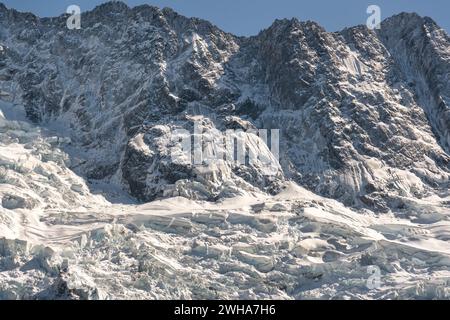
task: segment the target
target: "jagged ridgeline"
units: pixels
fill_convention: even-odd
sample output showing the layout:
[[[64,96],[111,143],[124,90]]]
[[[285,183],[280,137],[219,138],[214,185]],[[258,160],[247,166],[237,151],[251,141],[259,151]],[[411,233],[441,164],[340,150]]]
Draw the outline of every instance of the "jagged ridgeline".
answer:
[[[277,20],[267,29],[252,37],[240,37],[224,32],[207,21],[184,17],[169,9],[160,9],[147,5],[130,8],[122,2],[109,2],[81,15],[81,29],[69,30],[66,25],[67,15],[53,18],[41,18],[0,6],[0,73],[1,99],[24,106],[29,119],[64,133],[71,139],[71,168],[91,181],[100,180],[119,185],[140,200],[147,201],[166,196],[181,195],[197,199],[214,200],[253,191],[277,193],[284,181],[290,179],[322,195],[339,199],[347,205],[364,206],[383,211],[404,206],[403,197],[419,198],[448,190],[450,170],[450,41],[448,35],[429,18],[404,13],[385,20],[379,30],[370,30],[365,26],[352,27],[339,32],[327,32],[316,23],[293,20]],[[275,174],[266,175],[266,162],[239,163],[225,159],[212,169],[172,161],[171,152],[177,145],[172,133],[179,129],[192,130],[195,122],[200,122],[205,128],[221,130],[280,129],[279,160]],[[261,138],[247,132],[248,150],[259,144]],[[268,146],[255,149],[270,158]],[[203,148],[208,149],[208,140],[203,140]]]

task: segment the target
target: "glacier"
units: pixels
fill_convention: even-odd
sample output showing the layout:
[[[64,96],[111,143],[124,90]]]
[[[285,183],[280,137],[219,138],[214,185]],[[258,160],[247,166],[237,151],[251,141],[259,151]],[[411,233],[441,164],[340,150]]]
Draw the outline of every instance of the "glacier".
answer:
[[[253,37],[236,37],[203,20],[183,17],[172,10],[146,6],[130,8],[121,2],[109,2],[83,14],[81,30],[67,30],[66,17],[41,18],[0,6],[0,299],[450,299],[450,86],[450,41],[446,32],[429,19],[407,12],[384,20],[379,31],[361,25],[330,33],[314,22],[282,19]],[[269,175],[266,162],[237,163],[226,158],[211,167],[171,156],[182,152],[177,142],[179,132],[192,132],[197,122],[209,130],[243,130],[247,148],[273,163]],[[261,139],[246,129],[280,129],[279,163]],[[202,148],[215,151],[214,137],[207,138]],[[379,279],[374,283],[374,269]]]

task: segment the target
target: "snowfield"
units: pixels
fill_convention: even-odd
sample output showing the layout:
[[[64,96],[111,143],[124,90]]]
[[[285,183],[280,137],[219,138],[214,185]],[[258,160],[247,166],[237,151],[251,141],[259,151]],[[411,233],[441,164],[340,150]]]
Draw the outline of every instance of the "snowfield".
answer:
[[[63,139],[25,120],[20,107],[2,101],[0,119],[0,196],[2,200],[0,217],[0,299],[349,299],[450,298],[450,195],[419,200],[405,199],[408,207],[403,214],[375,213],[368,210],[353,211],[337,201],[321,197],[291,182],[287,182],[277,195],[271,196],[261,193],[252,193],[214,203],[177,197],[142,204],[108,201],[95,185],[86,185],[83,179],[67,168],[68,157],[61,148]],[[372,282],[373,270],[380,270],[379,282]],[[117,192],[116,198],[125,197]]]
[[[45,19],[0,5],[0,299],[450,299],[450,36],[430,18],[404,12],[383,21],[380,29],[370,30],[365,26],[350,27],[338,32],[328,32],[315,22],[282,18],[252,37],[239,37],[222,31],[207,21],[182,16],[170,9],[143,5],[132,8],[113,0],[81,14],[82,29],[67,29],[67,15]],[[185,152],[185,142],[193,142],[193,153]],[[197,159],[197,150],[203,150],[203,159]],[[235,152],[243,161],[233,161]]]

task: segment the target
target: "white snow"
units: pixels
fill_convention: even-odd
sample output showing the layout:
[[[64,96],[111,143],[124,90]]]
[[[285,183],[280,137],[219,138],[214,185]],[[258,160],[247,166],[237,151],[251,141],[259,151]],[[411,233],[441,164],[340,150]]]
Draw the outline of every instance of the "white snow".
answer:
[[[449,211],[446,203],[450,198],[433,197],[422,201],[410,199],[409,207],[419,215],[418,222],[393,215],[351,210],[337,201],[323,198],[289,181],[276,197],[258,193],[223,200],[217,203],[190,200],[178,197],[141,204],[111,204],[100,195],[92,195],[83,181],[65,166],[61,150],[46,143],[48,138],[39,128],[24,121],[10,120],[4,114],[17,118],[12,107],[1,103],[1,151],[0,194],[3,204],[0,210],[0,298],[58,298],[58,286],[67,285],[66,298],[114,299],[247,298],[277,298],[281,299],[304,298],[450,298],[447,282],[450,278]],[[368,265],[379,266],[382,275],[380,288],[370,289],[366,286]],[[438,221],[429,217],[422,207],[431,203],[440,215]],[[137,138],[136,146],[144,145]],[[380,165],[373,161],[374,170]],[[16,129],[4,131],[5,127]]]
[[[76,125],[91,125],[97,128],[84,137],[72,136],[101,144],[101,148],[81,149],[61,132],[68,132],[82,99],[77,95],[69,112],[60,114],[56,120],[44,119],[46,129],[28,122],[16,86],[2,83],[0,94],[0,299],[193,299],[297,299],[450,298],[450,193],[425,187],[421,177],[444,183],[450,178],[430,156],[401,169],[382,161],[402,151],[381,152],[373,143],[364,145],[378,157],[370,157],[356,151],[354,144],[344,139],[340,148],[350,153],[347,172],[333,172],[322,156],[329,146],[323,132],[328,130],[353,130],[354,120],[339,107],[324,99],[330,122],[316,121],[319,97],[309,97],[301,108],[281,111],[263,73],[252,73],[260,67],[257,58],[235,59],[239,46],[237,40],[223,38],[230,43],[221,50],[209,39],[195,32],[186,32],[181,40],[185,47],[154,63],[161,68],[143,78],[143,66],[124,57],[113,62],[107,45],[94,35],[80,46],[105,59],[97,70],[109,74],[104,78],[93,73],[86,84],[66,74],[72,71],[58,59],[42,64],[48,70],[58,69],[66,87],[61,100],[61,106],[72,92],[82,92],[87,100],[102,95],[103,78],[130,85],[129,92],[105,92],[124,96],[113,108],[107,95],[98,111],[96,102],[87,103],[88,114],[95,121],[77,121]],[[90,184],[71,169],[85,162],[103,160],[109,165],[122,158],[121,148],[126,142],[149,157],[153,153],[142,132],[127,142],[120,120],[129,108],[147,86],[152,93],[154,83],[183,88],[186,78],[180,78],[186,67],[194,67],[193,79],[201,78],[217,89],[241,88],[237,104],[249,98],[266,108],[258,120],[272,128],[282,128],[293,135],[287,147],[298,173],[324,173],[316,176],[331,195],[340,187],[348,187],[354,200],[360,191],[370,183],[382,190],[389,184],[403,207],[394,212],[351,208],[338,201],[320,196],[292,182],[285,182],[281,191],[272,197],[234,175],[229,162],[221,161],[193,169],[199,181],[179,180],[164,191],[165,199],[139,205],[115,185],[97,181]],[[389,64],[382,57],[369,66],[369,58],[350,46],[342,45],[328,62],[336,67],[338,94],[350,99],[357,112],[368,116],[378,131],[390,136],[386,144],[411,146],[408,150],[442,151],[428,122],[420,120],[417,127],[401,126],[426,115],[417,103],[399,103],[402,99],[412,101],[412,90],[393,87],[385,78]],[[251,164],[263,175],[281,171],[282,167],[257,135],[245,133],[246,148],[270,162],[259,160]],[[193,119],[212,122],[216,110],[195,100],[187,108]],[[305,59],[292,58],[291,66],[305,66],[299,70],[317,70],[317,53],[311,47]],[[427,100],[426,80],[418,78],[420,102],[435,121],[434,104]],[[152,139],[165,153],[170,140],[170,125],[154,125],[162,136]],[[449,54],[448,47],[442,44],[443,32],[435,32],[428,36],[445,59]],[[367,267],[378,267],[381,273],[380,287],[372,289],[367,285],[370,275]],[[206,154],[225,153],[231,158],[231,150],[218,150],[212,134],[204,145]],[[234,196],[212,202],[202,201],[211,190]],[[316,74],[315,83],[299,80],[306,86],[325,87],[327,74]],[[175,144],[174,151],[184,165],[190,161]],[[12,44],[17,52],[25,54],[29,48],[21,42]],[[399,66],[407,77],[415,78],[406,65]],[[146,48],[161,35],[136,45]],[[182,99],[168,91],[167,99],[178,102]],[[145,79],[143,87],[135,86],[135,79]],[[112,180],[122,182],[120,168]],[[115,44],[125,44],[126,32]],[[46,52],[38,58],[50,61],[50,55]],[[363,141],[372,137],[363,129]],[[399,47],[399,61],[406,63]],[[389,120],[383,120],[382,112],[389,113]],[[371,100],[387,102],[380,107]],[[443,135],[449,130],[438,126]],[[102,135],[91,140],[89,134]],[[383,99],[376,99],[376,94],[384,94]],[[99,112],[112,107],[113,112]],[[1,45],[0,53],[8,49]],[[330,126],[316,127],[316,123]]]

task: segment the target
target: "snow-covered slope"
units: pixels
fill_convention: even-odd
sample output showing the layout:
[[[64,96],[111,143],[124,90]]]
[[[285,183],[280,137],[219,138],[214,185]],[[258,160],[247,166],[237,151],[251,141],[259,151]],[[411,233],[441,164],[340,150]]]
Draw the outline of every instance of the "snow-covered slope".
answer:
[[[204,20],[184,18],[171,10],[145,6],[130,8],[120,2],[110,2],[82,15],[82,30],[67,30],[65,17],[41,18],[0,7],[0,298],[448,298],[450,255],[449,235],[450,117],[450,39],[431,19],[403,13],[384,21],[380,30],[371,31],[361,25],[331,34],[312,21],[279,20],[256,36],[245,38],[227,34]],[[179,140],[200,123],[206,130],[202,147],[208,153],[234,154],[229,149],[219,150],[213,132],[235,129],[233,138],[243,137],[244,148],[262,157],[239,164],[227,157],[215,163],[194,164],[184,157],[172,157],[183,153]],[[248,129],[280,129],[279,163],[260,136]],[[374,266],[381,272],[380,287],[368,286]]]

